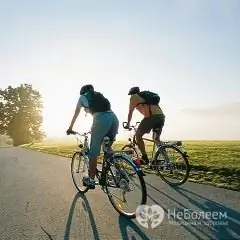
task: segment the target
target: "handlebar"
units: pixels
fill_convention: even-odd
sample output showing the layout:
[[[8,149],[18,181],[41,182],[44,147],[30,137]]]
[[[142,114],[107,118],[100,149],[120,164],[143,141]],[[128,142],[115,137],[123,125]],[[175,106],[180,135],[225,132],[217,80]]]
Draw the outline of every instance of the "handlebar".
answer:
[[[134,125],[127,126],[127,122],[123,122],[123,124],[122,124],[124,129],[126,129],[130,131],[131,131],[131,130],[136,128],[139,123],[140,125],[140,122],[136,122],[136,124]]]
[[[68,135],[73,135],[86,136],[91,133],[91,131],[83,133],[81,133],[74,131],[70,131]]]

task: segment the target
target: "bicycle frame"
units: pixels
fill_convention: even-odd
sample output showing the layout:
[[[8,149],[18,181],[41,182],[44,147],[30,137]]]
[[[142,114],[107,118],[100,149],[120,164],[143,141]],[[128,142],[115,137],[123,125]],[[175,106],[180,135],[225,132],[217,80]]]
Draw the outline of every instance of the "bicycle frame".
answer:
[[[122,192],[122,201],[123,203],[127,202],[125,195],[129,192],[134,191],[135,188],[132,188],[132,183],[130,185],[131,177],[127,175],[135,175],[136,172],[141,184],[136,186],[142,189],[141,200],[141,204],[146,204],[147,198],[147,191],[145,182],[140,169],[134,162],[131,157],[121,153],[121,151],[115,152],[112,147],[113,140],[108,137],[104,137],[102,142],[103,160],[102,167],[101,171],[96,168],[96,177],[99,182],[95,181],[95,185],[101,185],[101,190],[108,195],[108,197],[112,205],[118,213],[129,218],[136,218],[136,212],[125,212],[121,207],[121,205],[113,199],[113,196],[109,189],[110,188],[119,188]],[[76,169],[79,173],[81,163],[83,160],[85,165],[83,171],[84,173],[87,163],[88,170],[89,172],[89,165],[90,160],[88,156],[89,154],[88,133],[80,134],[76,132],[72,131],[67,135],[72,134],[76,135],[78,145],[79,149],[73,153],[71,164],[71,173],[74,184],[78,191],[84,194],[90,189],[95,189],[95,186],[94,187],[84,184],[84,179],[82,179],[83,183],[83,187],[80,187],[76,180],[79,180],[80,175],[75,178]],[[134,173],[128,173],[124,163],[128,163],[135,169]],[[78,138],[84,136],[84,142]],[[77,161],[76,165],[73,164]]]
[[[120,187],[119,186],[119,182],[117,182],[113,172],[110,166],[113,164],[114,164],[116,169],[120,172],[120,167],[116,161],[114,161],[115,158],[120,156],[123,157],[121,154],[121,152],[117,152],[112,149],[112,145],[109,137],[104,137],[102,145],[102,149],[104,154],[103,158],[102,171],[96,169],[96,175],[99,180],[99,185],[101,185],[103,187],[105,184],[106,179],[104,178],[105,176],[105,171],[109,168],[110,171],[114,181],[116,188]],[[136,165],[134,170],[139,171],[139,169]],[[124,156],[124,158],[128,158],[129,162],[131,160],[128,156]],[[101,176],[99,176],[99,173],[101,173]],[[122,173],[119,174],[122,175]]]
[[[169,184],[173,186],[178,186],[186,182],[189,176],[189,173],[190,169],[188,160],[189,156],[187,152],[182,146],[182,141],[161,141],[159,136],[161,135],[156,132],[158,131],[153,131],[153,133],[152,138],[154,139],[143,138],[143,140],[154,143],[153,148],[152,155],[152,159],[150,160],[148,165],[150,169],[157,170],[157,171],[162,179]],[[186,174],[183,179],[183,180],[178,183],[172,183],[164,177],[162,170],[166,170],[164,169],[170,170],[170,174],[174,173],[173,172],[174,167],[174,163],[172,163],[172,160],[168,155],[167,149],[173,149],[181,154],[181,159],[183,158],[185,166],[186,166]],[[138,122],[133,126],[129,126],[123,125],[127,123],[125,121],[122,126],[130,131],[134,130],[133,142],[131,138],[128,139],[130,143],[124,146],[123,149],[126,147],[130,147],[130,151],[132,148],[134,153],[136,153],[138,158],[140,158],[139,153],[138,155],[139,149],[135,139],[137,128]],[[158,160],[158,159],[159,154],[163,157],[163,161],[162,158]],[[157,148],[155,152],[156,145],[158,147]]]
[[[104,174],[106,169],[111,165],[111,160],[112,160],[117,156],[117,152],[115,152],[112,150],[109,137],[104,137],[102,145],[102,147],[104,154],[102,166],[102,168],[100,171],[97,167],[96,170],[96,176],[99,181],[99,185],[104,186],[106,179],[104,179],[105,174]],[[87,169],[89,169],[89,159],[88,155],[89,149],[88,134],[90,134],[90,132],[85,133],[81,134],[77,132],[76,133],[76,137],[78,146],[80,149],[79,153],[83,156],[84,160],[84,165],[83,167],[84,169],[87,164]],[[115,177],[113,177],[113,179],[116,185],[117,188],[118,186]],[[82,144],[82,141],[78,138],[80,137],[84,137],[84,141]],[[79,171],[80,165],[80,161],[79,161],[77,170]],[[110,169],[111,175],[114,176],[114,175],[110,167]],[[127,157],[129,156],[124,156]]]
[[[148,142],[151,142],[155,144],[153,144],[152,155],[152,161],[154,157],[155,148],[157,145],[158,150],[162,152],[165,156],[167,156],[166,151],[159,146],[169,143],[170,142],[165,142],[161,141],[155,137],[156,132],[153,132],[152,139],[146,138],[141,138],[144,140]],[[136,122],[136,124],[129,127],[129,131],[135,130],[134,131],[133,141],[130,137],[128,140],[133,147],[136,148],[136,147],[138,148],[135,138],[136,130],[137,132],[137,127],[140,122]],[[180,146],[182,145],[182,142],[180,141],[175,141],[177,142],[172,142],[173,145]],[[186,153],[185,151],[184,153]]]
[[[137,132],[137,127],[140,122],[136,122],[136,124],[131,126],[130,125],[129,131],[135,130],[134,131],[133,140],[130,138],[128,138],[128,140],[130,143],[131,145],[132,143],[133,147],[136,147],[137,145],[135,138],[136,130]],[[154,150],[156,145],[159,145],[160,141],[161,140],[155,139],[154,138],[154,133],[153,131],[153,135],[152,139],[142,137],[144,138],[141,138],[145,141],[154,143],[152,153],[152,157],[153,159]]]

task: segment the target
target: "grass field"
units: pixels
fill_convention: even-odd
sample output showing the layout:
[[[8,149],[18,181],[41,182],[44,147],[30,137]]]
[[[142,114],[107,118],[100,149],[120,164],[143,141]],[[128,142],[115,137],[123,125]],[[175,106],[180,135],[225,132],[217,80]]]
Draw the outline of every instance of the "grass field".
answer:
[[[240,141],[183,141],[183,147],[188,153],[190,157],[189,160],[191,167],[191,171],[189,181],[212,185],[216,186],[230,189],[240,191]],[[30,148],[34,150],[66,157],[71,157],[73,153],[77,148],[75,142],[61,142],[45,141],[45,142],[23,145],[22,147]],[[127,142],[116,142],[114,145],[114,149],[119,150]],[[151,145],[146,145],[148,154],[151,156]]]

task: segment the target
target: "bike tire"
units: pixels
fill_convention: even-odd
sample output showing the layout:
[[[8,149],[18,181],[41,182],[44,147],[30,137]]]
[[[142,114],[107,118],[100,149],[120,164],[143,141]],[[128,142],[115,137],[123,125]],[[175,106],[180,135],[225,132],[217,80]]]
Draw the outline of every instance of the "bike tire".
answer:
[[[184,179],[179,182],[174,183],[167,180],[163,175],[160,169],[158,168],[157,170],[161,179],[169,185],[174,187],[182,185],[188,180],[190,172],[190,167],[187,154],[181,151],[177,146],[171,145],[166,145],[168,146],[164,146],[160,147],[163,149],[164,147],[165,149],[169,148],[174,150],[180,154],[185,163],[186,167],[186,173]],[[154,158],[153,162],[157,162],[158,157],[161,153],[162,152],[158,149],[154,157]]]
[[[133,167],[139,179],[142,191],[141,192],[141,200],[140,205],[145,205],[147,201],[147,190],[145,181],[139,169],[134,163],[132,160],[128,159],[128,157],[121,155],[116,155],[114,161],[115,161],[118,159],[123,159],[121,160],[125,161]],[[121,215],[129,219],[137,218],[136,217],[136,212],[130,214],[126,213],[117,207],[111,196],[111,194],[109,193],[107,177],[108,173],[109,170],[110,172],[110,167],[109,164],[106,168],[105,175],[106,183],[105,181],[105,186],[106,192],[111,203],[115,210]]]
[[[79,192],[84,194],[85,193],[90,189],[87,187],[80,188],[76,182],[74,176],[74,161],[75,161],[77,157],[82,158],[84,157],[80,155],[82,154],[79,152],[75,152],[72,157],[71,164],[71,174],[73,182],[75,186],[78,191]]]

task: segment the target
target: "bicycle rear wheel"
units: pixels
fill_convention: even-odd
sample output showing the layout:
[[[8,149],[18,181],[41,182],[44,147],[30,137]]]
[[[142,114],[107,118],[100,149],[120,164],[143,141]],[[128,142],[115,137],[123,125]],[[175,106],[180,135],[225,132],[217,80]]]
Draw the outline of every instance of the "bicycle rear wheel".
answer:
[[[146,185],[143,177],[140,171],[130,158],[126,156],[120,155],[116,155],[112,163],[107,166],[105,174],[106,174],[106,178],[105,186],[108,197],[111,203],[117,212],[122,215],[128,218],[136,218],[136,210],[139,205],[146,204],[147,198],[147,194]],[[110,192],[114,189],[120,192],[119,198]],[[128,208],[132,207],[132,210],[124,210],[123,205],[127,205]],[[127,202],[126,197],[130,197],[131,204]]]
[[[185,183],[189,177],[190,169],[188,158],[187,154],[174,145],[167,145],[165,146],[161,146],[157,151],[154,158],[153,163],[155,164],[155,168],[158,172],[159,175],[163,181],[164,181],[171,186],[179,186]]]
[[[131,144],[126,144],[126,145],[122,147],[122,151],[125,152],[123,153],[130,157],[137,166],[138,167],[142,166],[141,165],[140,160],[139,162],[140,156],[137,150],[136,151],[136,146],[135,146]],[[134,172],[133,174],[135,174]]]
[[[138,159],[140,156],[138,156],[138,154],[135,148],[130,144],[127,144],[123,146],[121,150],[127,155],[134,160]]]
[[[75,152],[72,158],[71,165],[71,173],[73,181],[74,184],[77,190],[81,193],[85,193],[90,189],[87,187],[83,186],[82,180],[83,176],[87,176],[88,174],[88,169],[87,165],[84,160],[84,158],[81,153],[82,152]]]

